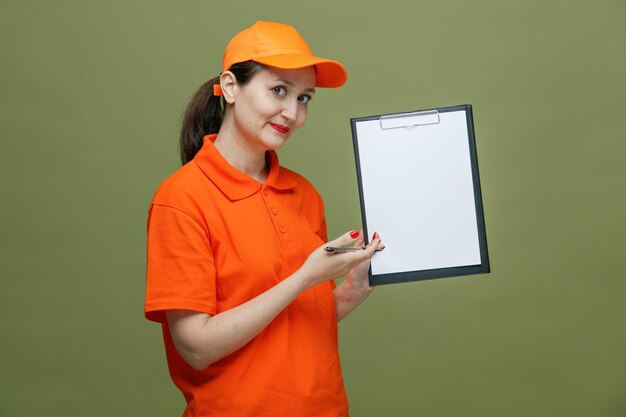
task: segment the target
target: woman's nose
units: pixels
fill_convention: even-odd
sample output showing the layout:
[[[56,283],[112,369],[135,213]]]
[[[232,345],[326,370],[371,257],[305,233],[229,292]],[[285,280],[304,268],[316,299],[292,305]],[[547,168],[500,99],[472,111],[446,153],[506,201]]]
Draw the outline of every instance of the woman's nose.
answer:
[[[297,101],[293,101],[289,100],[291,101],[286,102],[281,113],[281,115],[285,118],[290,121],[295,121],[295,120],[297,116],[298,109],[298,105]]]

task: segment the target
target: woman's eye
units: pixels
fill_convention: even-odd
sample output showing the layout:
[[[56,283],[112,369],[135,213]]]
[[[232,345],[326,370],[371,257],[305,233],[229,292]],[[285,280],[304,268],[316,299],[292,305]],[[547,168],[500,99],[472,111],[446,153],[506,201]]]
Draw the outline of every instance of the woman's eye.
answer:
[[[286,89],[283,87],[274,87],[273,90],[276,94],[281,95],[285,95],[286,93]]]
[[[300,101],[305,104],[309,102],[311,100],[311,96],[305,95],[299,97],[299,101]]]

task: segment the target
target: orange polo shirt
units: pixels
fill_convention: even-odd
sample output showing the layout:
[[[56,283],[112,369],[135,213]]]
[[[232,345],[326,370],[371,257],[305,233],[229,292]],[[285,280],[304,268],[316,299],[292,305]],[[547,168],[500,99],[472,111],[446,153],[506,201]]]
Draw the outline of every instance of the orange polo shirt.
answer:
[[[196,371],[180,357],[171,338],[164,312],[169,309],[187,309],[215,315],[239,305],[262,293],[295,272],[313,250],[327,241],[323,202],[314,187],[303,177],[279,165],[278,157],[272,150],[266,154],[271,168],[266,182],[262,184],[232,167],[212,144],[217,135],[208,135],[195,158],[162,183],[152,201],[148,222],[147,269],[145,314],[148,319],[162,323],[168,365],[172,379],[182,392],[187,402],[184,416],[264,416],[332,417],[349,415],[339,358],[337,340],[337,327],[332,280],[318,285],[303,292],[248,344],[202,371]]]

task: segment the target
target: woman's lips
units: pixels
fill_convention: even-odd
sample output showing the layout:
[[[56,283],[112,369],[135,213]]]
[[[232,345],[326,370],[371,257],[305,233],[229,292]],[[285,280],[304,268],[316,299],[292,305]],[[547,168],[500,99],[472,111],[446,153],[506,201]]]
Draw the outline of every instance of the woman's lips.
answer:
[[[278,124],[270,123],[270,124],[274,129],[280,133],[284,134],[288,133],[290,129],[286,126],[285,126]]]

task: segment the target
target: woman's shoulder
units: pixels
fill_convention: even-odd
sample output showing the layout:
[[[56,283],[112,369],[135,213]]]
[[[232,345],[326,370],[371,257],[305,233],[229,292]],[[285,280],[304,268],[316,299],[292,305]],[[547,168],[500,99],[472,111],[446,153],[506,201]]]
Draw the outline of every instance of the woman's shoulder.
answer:
[[[280,176],[289,181],[293,182],[296,188],[300,188],[303,192],[311,193],[317,196],[320,196],[316,188],[311,181],[310,181],[303,175],[297,172],[285,167],[281,165],[280,168]]]
[[[281,166],[281,170],[280,174],[283,179],[286,179],[294,184],[292,196],[299,201],[301,205],[309,206],[316,211],[323,210],[324,204],[323,198],[317,188],[313,185],[314,184],[303,175],[290,169]]]
[[[154,195],[151,204],[172,205],[176,205],[183,204],[198,194],[198,190],[204,186],[204,179],[195,163],[191,161],[178,169],[168,177],[161,182]]]

